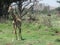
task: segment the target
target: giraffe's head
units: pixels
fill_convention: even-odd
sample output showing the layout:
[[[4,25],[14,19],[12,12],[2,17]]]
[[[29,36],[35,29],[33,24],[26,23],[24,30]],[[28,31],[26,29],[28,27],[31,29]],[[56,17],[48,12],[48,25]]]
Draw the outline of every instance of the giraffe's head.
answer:
[[[8,14],[12,9],[12,8],[13,7],[9,6],[8,10]]]

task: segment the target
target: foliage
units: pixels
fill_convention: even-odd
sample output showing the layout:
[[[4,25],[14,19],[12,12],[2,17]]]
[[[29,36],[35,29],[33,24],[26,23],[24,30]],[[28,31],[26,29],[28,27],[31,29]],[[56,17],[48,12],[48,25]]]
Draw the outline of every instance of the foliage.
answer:
[[[53,15],[52,14],[52,19],[51,17],[52,21],[51,19],[53,27],[47,28],[49,27],[45,26],[41,23],[40,24],[40,20],[41,22],[43,18],[42,17],[43,15],[37,15],[39,19],[39,22],[35,23],[37,22],[35,22],[29,23],[25,21],[22,21],[22,35],[25,40],[15,40],[15,36],[13,32],[12,34],[13,29],[12,22],[10,21],[7,22],[9,23],[2,23],[4,24],[0,23],[0,45],[60,45],[59,41],[60,42],[59,39],[60,41],[60,33],[55,34],[57,33],[55,33],[56,30],[60,32],[60,25],[59,27],[60,23],[57,22],[60,21],[59,19],[58,21],[55,17],[57,16]],[[58,41],[56,41],[57,39]],[[45,16],[46,15],[44,15],[44,16]],[[17,30],[18,32],[18,29]]]
[[[59,3],[60,3],[60,1],[56,1]]]
[[[60,11],[60,7],[57,7],[56,10],[59,11]]]

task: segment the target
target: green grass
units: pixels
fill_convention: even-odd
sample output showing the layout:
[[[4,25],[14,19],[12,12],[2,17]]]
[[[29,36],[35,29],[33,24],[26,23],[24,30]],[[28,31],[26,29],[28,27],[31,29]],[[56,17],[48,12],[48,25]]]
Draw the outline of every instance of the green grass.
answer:
[[[27,23],[24,21],[23,20],[22,27],[22,35],[25,40],[16,40],[12,41],[13,38],[15,38],[14,34],[12,33],[13,29],[12,24],[11,22],[5,23],[0,23],[0,45],[60,45],[60,41],[55,41],[58,39],[60,39],[60,34],[58,35],[54,32],[56,30],[60,31],[60,29],[58,25],[58,22],[56,22],[57,20],[53,18],[53,15],[52,18],[53,20],[51,21],[55,23],[52,23],[53,27],[49,28],[46,26],[44,26],[42,22],[43,22],[43,21],[42,17],[40,15],[41,19],[40,17],[39,20],[37,23],[31,22],[33,23]],[[56,23],[57,25],[58,26],[55,25]],[[53,30],[53,31],[52,31],[52,30]]]

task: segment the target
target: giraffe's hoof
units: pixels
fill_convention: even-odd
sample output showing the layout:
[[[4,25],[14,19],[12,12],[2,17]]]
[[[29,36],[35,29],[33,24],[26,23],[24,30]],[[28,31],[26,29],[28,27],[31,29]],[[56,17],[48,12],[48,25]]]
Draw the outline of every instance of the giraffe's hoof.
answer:
[[[25,40],[27,39],[21,38],[21,40]]]
[[[18,40],[25,40],[24,38],[20,38],[20,39],[18,37]]]

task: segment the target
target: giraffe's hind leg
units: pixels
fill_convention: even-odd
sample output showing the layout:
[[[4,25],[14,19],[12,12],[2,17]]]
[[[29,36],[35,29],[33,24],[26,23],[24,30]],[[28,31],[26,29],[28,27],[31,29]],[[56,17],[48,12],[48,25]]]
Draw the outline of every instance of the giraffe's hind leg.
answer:
[[[18,21],[17,25],[19,32],[18,36],[19,34],[19,39],[23,40],[22,39],[22,36],[21,31],[22,33],[21,28],[21,23],[22,22]]]
[[[13,23],[14,33],[17,41],[18,38],[17,35],[17,30],[16,32],[17,28],[16,24],[13,20]]]

